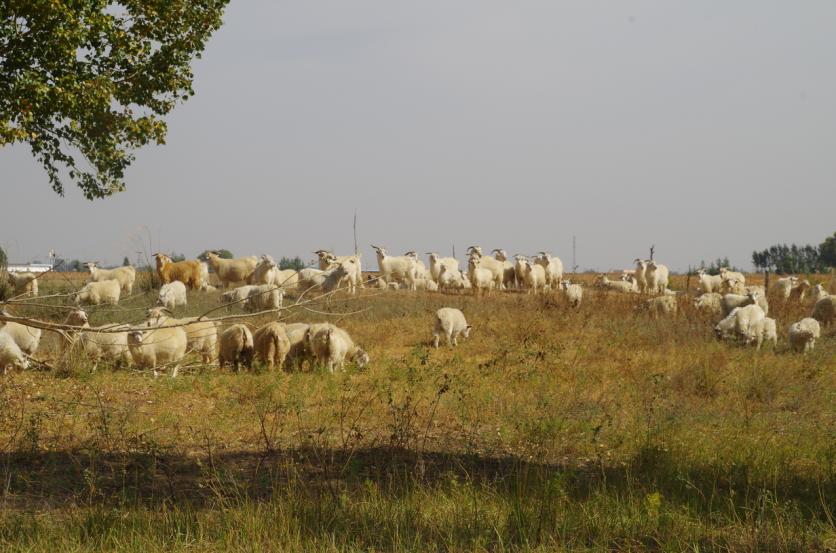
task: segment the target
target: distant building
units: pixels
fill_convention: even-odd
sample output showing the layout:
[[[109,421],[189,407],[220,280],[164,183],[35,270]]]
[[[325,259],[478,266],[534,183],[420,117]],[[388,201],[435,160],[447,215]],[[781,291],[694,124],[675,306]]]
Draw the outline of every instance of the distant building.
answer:
[[[36,273],[41,273],[49,271],[52,269],[52,265],[40,263],[32,263],[28,264],[8,264],[6,268],[8,272],[13,273],[25,272]]]

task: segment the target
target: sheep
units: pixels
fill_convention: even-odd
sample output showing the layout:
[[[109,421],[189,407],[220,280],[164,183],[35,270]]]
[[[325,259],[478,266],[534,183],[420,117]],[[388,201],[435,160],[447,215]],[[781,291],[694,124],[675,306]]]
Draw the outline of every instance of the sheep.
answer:
[[[469,272],[468,276],[476,295],[489,291],[494,288],[495,284],[494,274],[488,269],[481,266],[483,258],[471,257],[468,262]]]
[[[470,246],[467,251],[469,260],[472,259],[478,259],[480,262],[480,268],[490,271],[493,276],[494,287],[501,290],[505,288],[504,284],[505,270],[505,262],[497,260],[498,259],[482,255],[482,249],[478,246]]]
[[[167,284],[176,280],[183,282],[189,289],[201,289],[203,281],[201,262],[197,260],[186,260],[177,262],[173,262],[170,257],[162,253],[157,252],[153,254],[156,260],[156,270],[163,284]]]
[[[519,255],[515,255],[515,273],[518,279],[529,292],[535,294],[540,290],[544,289],[546,285],[546,280],[545,269],[542,265],[530,262],[525,256]]]
[[[789,299],[793,301],[797,301],[799,303],[803,302],[808,290],[810,289],[811,285],[809,281],[805,279],[797,283],[791,290]]]
[[[749,292],[745,295],[733,294],[724,294],[721,303],[724,316],[728,316],[733,309],[737,307],[742,307],[746,305],[758,303],[758,299],[761,295],[756,292]]]
[[[668,267],[662,264],[658,264],[652,260],[648,260],[646,267],[645,276],[647,287],[647,291],[650,293],[662,293],[667,289],[669,277],[669,272]]]
[[[248,284],[279,284],[276,282],[279,269],[274,259],[269,255],[263,254],[260,259],[249,278],[248,279]]]
[[[130,266],[124,266],[111,269],[102,269],[97,266],[98,262],[86,262],[84,265],[90,273],[90,282],[100,282],[108,280],[116,280],[119,282],[122,292],[127,295],[131,295],[136,277],[136,271],[134,267]]]
[[[814,305],[811,313],[811,317],[819,322],[826,327],[830,326],[836,318],[836,296],[832,295],[828,295],[818,300]]]
[[[583,288],[578,284],[574,284],[567,280],[563,280],[560,284],[563,293],[568,300],[571,306],[577,308],[580,306],[583,295]]]
[[[787,277],[778,278],[773,286],[773,292],[779,299],[789,300],[792,289],[798,281],[797,276],[789,276]]]
[[[514,265],[509,259],[505,250],[501,249],[494,249],[492,252],[497,260],[503,263],[504,267],[503,284],[505,288],[516,288],[517,284],[516,273]]]
[[[255,286],[253,285],[244,285],[229,291],[222,293],[220,297],[220,302],[224,304],[241,303],[245,301],[249,296],[250,292]]]
[[[634,261],[636,265],[634,273],[635,280],[638,292],[641,293],[645,293],[647,290],[647,280],[646,278],[647,262],[638,258]]]
[[[38,276],[30,272],[14,273],[7,273],[10,280],[14,287],[16,296],[38,296],[39,291],[38,280]]]
[[[216,356],[218,338],[217,325],[214,321],[205,320],[195,317],[176,319],[167,316],[165,307],[151,307],[146,312],[148,322],[153,320],[153,326],[163,326],[184,323],[189,323],[184,326],[187,338],[187,350],[199,354],[203,362],[207,364],[212,363]]]
[[[720,339],[733,339],[742,338],[748,343],[757,338],[755,333],[758,329],[758,323],[765,318],[765,314],[761,307],[756,304],[749,304],[741,307],[736,307],[721,321],[714,328],[716,336]]]
[[[120,283],[116,280],[108,280],[97,282],[91,282],[86,285],[74,295],[74,302],[76,306],[84,305],[117,304],[120,298],[121,288]]]
[[[438,291],[438,284],[433,280],[429,278],[417,278],[415,281],[416,286],[416,290],[431,291]]]
[[[665,295],[661,295],[647,300],[643,303],[636,306],[636,311],[647,311],[655,316],[664,315],[676,315],[678,308],[677,300],[675,296]]]
[[[369,355],[358,346],[354,342],[348,333],[344,330],[331,324],[312,324],[307,331],[308,344],[318,363],[325,366],[332,374],[335,370],[341,370],[346,358],[354,362],[361,368],[365,367],[369,361]]]
[[[320,287],[324,281],[323,275],[325,271],[313,268],[304,268],[297,272],[297,287],[301,290],[306,290]]]
[[[357,258],[354,256],[350,256],[338,261],[333,262],[329,267],[322,275],[324,278],[322,285],[323,290],[327,293],[338,289],[343,282],[348,282],[349,286],[349,293],[353,293],[356,287],[355,283],[357,272]]]
[[[440,336],[445,335],[449,347],[458,346],[457,338],[461,335],[464,338],[468,338],[472,325],[468,324],[462,311],[455,308],[445,307],[436,311],[435,316],[433,334],[433,344],[436,349],[439,347]]]
[[[607,289],[624,293],[638,293],[638,278],[632,282],[619,280],[617,281],[611,281],[605,273],[601,273],[597,278],[597,284]]]
[[[445,265],[441,265],[438,280],[438,288],[443,291],[450,290],[461,290],[465,288],[465,279],[462,278],[461,272],[457,269],[452,269]]]
[[[348,283],[348,290],[351,295],[356,294],[356,289],[363,286],[361,259],[361,254],[346,256],[337,256],[327,250],[318,250],[315,252],[319,258],[319,270],[326,270],[330,268],[335,264],[342,263],[346,261],[350,261],[349,267],[353,270],[344,278]]]
[[[217,288],[210,284],[209,269],[208,264],[204,262],[200,262],[199,265],[200,285],[199,289],[205,291],[217,291]]]
[[[285,329],[285,325],[277,322],[270,322],[256,330],[253,334],[254,355],[265,363],[270,370],[277,366],[280,368],[284,365],[285,360],[290,349],[290,342]]]
[[[387,282],[402,282],[406,284],[410,290],[415,290],[415,285],[414,281],[417,277],[417,258],[410,255],[400,256],[389,256],[384,248],[374,245],[370,245],[376,252],[381,278]]]
[[[725,280],[721,284],[721,292],[725,294],[726,293],[741,295],[746,295],[748,287],[744,283],[744,282],[736,278],[730,278]]]
[[[820,299],[826,297],[830,295],[821,283],[814,285],[811,295],[811,300],[813,304],[817,303]]]
[[[157,304],[166,308],[170,311],[172,311],[179,306],[186,306],[187,302],[186,287],[181,281],[175,281],[161,286],[158,295]]]
[[[63,324],[73,326],[82,327],[87,330],[67,332],[67,340],[62,343],[62,355],[76,344],[80,344],[85,354],[94,360],[93,370],[97,367],[99,361],[103,359],[131,366],[132,362],[132,356],[129,350],[127,332],[102,332],[103,330],[112,331],[128,329],[129,325],[110,324],[97,327],[90,327],[87,313],[82,310],[70,311]]]
[[[777,325],[776,320],[768,317],[765,318],[755,323],[752,328],[752,335],[747,339],[746,344],[748,345],[755,344],[758,351],[762,346],[763,342],[771,342],[774,348],[777,344]]]
[[[221,333],[219,338],[220,346],[219,361],[221,369],[228,364],[232,365],[237,373],[240,369],[241,363],[246,367],[250,367],[254,353],[254,345],[253,336],[249,329],[243,324],[233,324]]]
[[[6,334],[12,338],[21,351],[30,356],[34,355],[39,346],[42,335],[41,329],[36,328],[12,321],[6,322],[0,321],[0,333]]]
[[[741,272],[731,271],[725,267],[721,267],[719,270],[719,274],[723,281],[727,281],[731,279],[738,281],[741,285],[745,285],[745,277]]]
[[[284,290],[275,285],[253,285],[249,290],[248,295],[243,307],[248,311],[254,311],[277,310],[282,307]]]
[[[563,268],[562,261],[557,257],[553,257],[547,252],[539,252],[539,256],[534,259],[534,263],[541,265],[544,269],[546,285],[555,291],[559,285],[563,275]]]
[[[184,327],[180,326],[173,327],[157,326],[148,321],[149,330],[132,330],[127,333],[128,346],[134,363],[141,367],[152,368],[156,377],[157,373],[156,367],[161,364],[176,363],[172,370],[171,376],[176,377],[179,370],[179,363],[185,355],[188,347],[188,339]]]
[[[723,297],[721,294],[714,292],[708,292],[694,298],[694,307],[701,312],[713,315],[723,315]]]
[[[814,348],[816,340],[821,336],[821,328],[819,322],[813,318],[805,318],[788,326],[788,336],[790,347],[793,351],[806,353]]]
[[[440,283],[440,276],[442,268],[446,267],[452,274],[453,271],[458,272],[459,268],[459,260],[451,257],[440,257],[436,252],[427,252],[430,266],[429,269],[431,279],[437,283]]]
[[[292,365],[297,365],[301,367],[305,361],[313,361],[313,355],[308,347],[307,338],[307,333],[310,325],[305,323],[289,323],[284,328],[289,341],[289,350],[286,359],[288,367]]]
[[[414,250],[403,253],[405,257],[409,257],[413,259],[415,264],[415,279],[431,279],[430,271],[426,267],[422,260],[419,259],[417,254]]]
[[[710,275],[703,269],[699,269],[697,272],[698,281],[697,288],[698,292],[702,294],[713,293],[717,293],[721,292],[722,284],[722,277],[719,275]]]
[[[0,332],[0,367],[4,376],[10,367],[20,370],[24,370],[28,368],[29,364],[29,360],[17,345],[11,336],[3,332]]]
[[[256,256],[250,256],[232,259],[223,259],[214,250],[205,252],[206,261],[215,273],[223,288],[225,288],[229,285],[240,282],[246,282],[253,272],[259,260]]]

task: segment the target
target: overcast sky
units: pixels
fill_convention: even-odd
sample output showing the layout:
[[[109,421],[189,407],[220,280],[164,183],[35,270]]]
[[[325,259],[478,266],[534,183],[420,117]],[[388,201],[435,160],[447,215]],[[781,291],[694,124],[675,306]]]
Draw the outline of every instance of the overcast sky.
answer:
[[[119,262],[144,247],[195,256],[206,248],[227,248],[237,255],[269,253],[311,259],[314,248],[352,251],[352,216],[357,208],[360,244],[367,267],[375,267],[371,242],[396,252],[436,250],[449,255],[453,243],[460,258],[470,243],[528,255],[547,248],[571,265],[573,235],[577,236],[577,264],[582,268],[621,268],[656,243],[657,258],[674,269],[728,255],[734,264],[749,268],[751,252],[778,242],[819,243],[836,229],[836,1],[817,1],[495,1],[321,1],[233,0],[222,26],[195,67],[195,96],[170,115],[167,145],[139,150],[127,177],[127,192],[91,203],[70,186],[64,199],[55,195],[26,145],[0,149],[3,211],[0,220],[0,243],[13,262],[45,257],[51,248],[64,257]]]

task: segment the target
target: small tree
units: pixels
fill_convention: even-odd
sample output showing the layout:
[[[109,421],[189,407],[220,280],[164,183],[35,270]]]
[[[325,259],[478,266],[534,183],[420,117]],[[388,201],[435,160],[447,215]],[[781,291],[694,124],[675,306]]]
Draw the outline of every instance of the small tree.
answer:
[[[836,267],[836,232],[834,232],[832,236],[826,238],[819,247],[819,262],[823,268],[832,268]]]
[[[122,265],[125,266],[130,266],[130,261],[128,257],[126,255],[123,259]]]
[[[4,269],[7,265],[7,257],[5,251],[0,246],[0,269]]]
[[[291,259],[287,257],[282,257],[279,262],[279,269],[283,270],[292,269],[298,271],[306,267],[305,263],[297,256]]]

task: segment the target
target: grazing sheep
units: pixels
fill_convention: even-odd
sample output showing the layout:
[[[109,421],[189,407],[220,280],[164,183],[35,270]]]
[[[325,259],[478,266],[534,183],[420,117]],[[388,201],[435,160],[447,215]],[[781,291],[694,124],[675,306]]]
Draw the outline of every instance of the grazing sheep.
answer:
[[[497,260],[503,263],[504,269],[503,284],[505,288],[517,288],[516,272],[514,265],[510,260],[505,250],[501,249],[494,249],[492,252]]]
[[[188,347],[188,339],[184,327],[158,327],[148,323],[149,330],[132,330],[127,333],[128,346],[134,363],[138,366],[153,369],[155,376],[158,374],[156,369],[158,365],[176,363],[172,370],[171,376],[176,377],[179,370],[179,363],[185,355]]]
[[[240,370],[241,363],[246,367],[250,367],[254,353],[254,343],[253,336],[249,329],[243,324],[233,324],[221,333],[219,341],[220,345],[219,363],[221,368],[228,364],[232,364],[236,372]]]
[[[33,297],[38,296],[39,291],[38,286],[38,277],[34,274],[29,272],[15,273],[9,272],[7,274],[14,287],[16,296],[29,296]]]
[[[749,292],[745,295],[733,294],[725,294],[722,299],[723,315],[728,316],[734,308],[757,303],[760,296],[757,292]]]
[[[676,315],[678,309],[678,305],[676,296],[666,295],[653,297],[635,307],[637,311],[647,311],[655,316],[664,315]]]
[[[637,293],[640,280],[636,279],[632,282],[620,280],[616,281],[611,281],[605,273],[599,274],[596,281],[597,285],[610,290],[612,290],[624,293]]]
[[[0,369],[2,369],[2,374],[5,375],[10,367],[14,369],[23,370],[27,369],[29,365],[28,359],[15,342],[11,336],[3,332],[0,332]]]
[[[97,262],[88,262],[84,264],[90,273],[91,282],[100,282],[108,280],[116,280],[119,282],[122,292],[127,295],[131,295],[136,276],[136,271],[134,267],[130,266],[124,266],[111,269],[102,269],[97,266]]]
[[[156,261],[156,270],[163,284],[167,284],[176,280],[183,282],[189,289],[201,289],[203,281],[203,273],[201,261],[195,260],[186,260],[177,262],[173,262],[169,256],[158,252],[154,254]]]
[[[126,366],[131,366],[132,358],[128,345],[128,332],[101,332],[105,329],[109,331],[127,329],[129,325],[111,324],[95,327],[90,327],[87,313],[82,310],[76,310],[69,313],[64,321],[65,325],[81,327],[87,329],[82,331],[67,331],[67,340],[62,342],[61,354],[63,355],[76,344],[80,344],[86,356],[93,360],[94,371],[101,359],[122,364]]]
[[[118,304],[121,292],[121,284],[116,280],[106,280],[98,282],[91,282],[87,284],[75,294],[74,302],[76,306],[83,305]]]
[[[280,368],[284,365],[285,360],[290,350],[291,345],[285,329],[285,325],[277,322],[270,322],[258,329],[253,335],[254,351],[255,357],[262,360],[271,371],[276,366]]]
[[[410,290],[415,290],[415,286],[414,281],[417,276],[417,258],[412,256],[389,256],[386,250],[380,246],[370,245],[376,251],[379,269],[381,278],[388,283],[391,282],[401,282],[406,284]]]
[[[207,262],[215,273],[223,288],[238,282],[246,282],[254,271],[259,260],[256,256],[250,256],[232,259],[224,259],[220,257],[216,251],[206,251],[205,255]]]
[[[457,338],[460,334],[463,338],[468,338],[472,325],[467,324],[465,317],[461,310],[454,308],[445,307],[438,310],[435,314],[435,320],[433,332],[433,344],[436,349],[439,346],[440,336],[445,335],[449,347],[458,346]]]
[[[305,323],[289,323],[284,328],[289,341],[289,350],[286,358],[288,367],[295,365],[301,368],[306,361],[313,361],[313,355],[308,346],[307,339],[307,335],[310,325]]]
[[[423,291],[438,291],[438,284],[433,280],[429,278],[418,278],[415,280],[416,290]]]
[[[442,265],[438,277],[438,288],[443,291],[452,290],[460,290],[465,289],[465,279],[462,278],[461,272],[457,269],[450,269],[447,265]]]
[[[482,267],[482,263],[484,259],[491,259],[489,258],[470,257],[468,265],[469,269],[469,278],[475,294],[479,295],[493,289],[495,285],[494,273],[486,268]]]
[[[561,283],[561,288],[564,294],[571,306],[576,308],[580,306],[583,295],[583,288],[578,284],[574,284],[567,280],[563,280]]]
[[[647,283],[647,291],[650,293],[662,293],[667,289],[669,278],[669,272],[668,267],[662,264],[658,264],[652,260],[646,262],[645,278]]]
[[[777,325],[776,320],[768,317],[765,318],[755,323],[752,328],[752,336],[747,341],[747,346],[754,342],[756,346],[756,349],[760,349],[764,341],[765,342],[771,342],[774,348],[777,344]]]
[[[246,302],[244,304],[244,309],[248,311],[254,311],[277,310],[281,308],[283,300],[284,290],[276,285],[254,285],[249,290]]]
[[[42,333],[41,329],[36,328],[15,322],[6,322],[0,321],[0,332],[9,335],[15,342],[20,349],[26,354],[30,356],[34,355],[39,346]]]
[[[818,300],[814,305],[811,313],[811,317],[819,322],[826,327],[830,326],[836,319],[836,296],[830,295]]]
[[[697,274],[698,280],[697,289],[700,294],[715,293],[721,292],[722,286],[722,277],[719,275],[710,275],[703,269],[698,269]]]
[[[222,304],[241,303],[249,297],[250,292],[254,287],[254,285],[245,285],[223,293],[220,296],[220,301]]]
[[[714,292],[708,292],[694,298],[694,305],[697,310],[701,312],[713,315],[718,316],[723,314],[723,297],[721,294]]]
[[[637,258],[635,261],[636,267],[634,273],[635,280],[638,293],[645,293],[647,290],[647,281],[646,276],[647,266],[647,262],[641,259]]]
[[[534,263],[543,266],[545,278],[545,285],[556,291],[563,276],[563,268],[562,261],[557,257],[553,257],[547,252],[539,252],[539,255],[534,258]]]
[[[790,346],[793,351],[805,353],[814,349],[815,343],[821,334],[821,330],[819,322],[815,319],[811,318],[805,318],[788,326],[788,337]]]
[[[429,269],[431,279],[439,284],[440,280],[440,275],[443,268],[446,267],[450,274],[459,272],[459,262],[457,259],[450,257],[440,257],[436,252],[428,252],[430,266]]]
[[[169,317],[164,307],[152,307],[147,310],[147,320],[153,322],[152,326],[162,326],[183,323],[190,323],[183,327],[187,337],[187,350],[199,354],[203,362],[207,364],[212,363],[216,356],[218,336],[217,325],[214,321],[201,320],[197,317],[191,317],[176,319]]]
[[[714,329],[718,339],[742,339],[748,343],[756,338],[755,331],[759,322],[765,318],[765,314],[762,308],[756,304],[749,304],[741,307],[736,307],[722,320],[716,325]]]
[[[179,306],[187,306],[187,297],[185,285],[179,281],[175,281],[161,286],[158,295],[157,304],[166,308],[170,311],[172,311]]]
[[[369,355],[358,346],[354,342],[348,333],[343,329],[331,324],[324,324],[315,324],[310,326],[307,333],[308,346],[313,353],[318,363],[327,367],[331,373],[336,369],[341,371],[346,358],[357,364],[361,369],[369,363]]]

